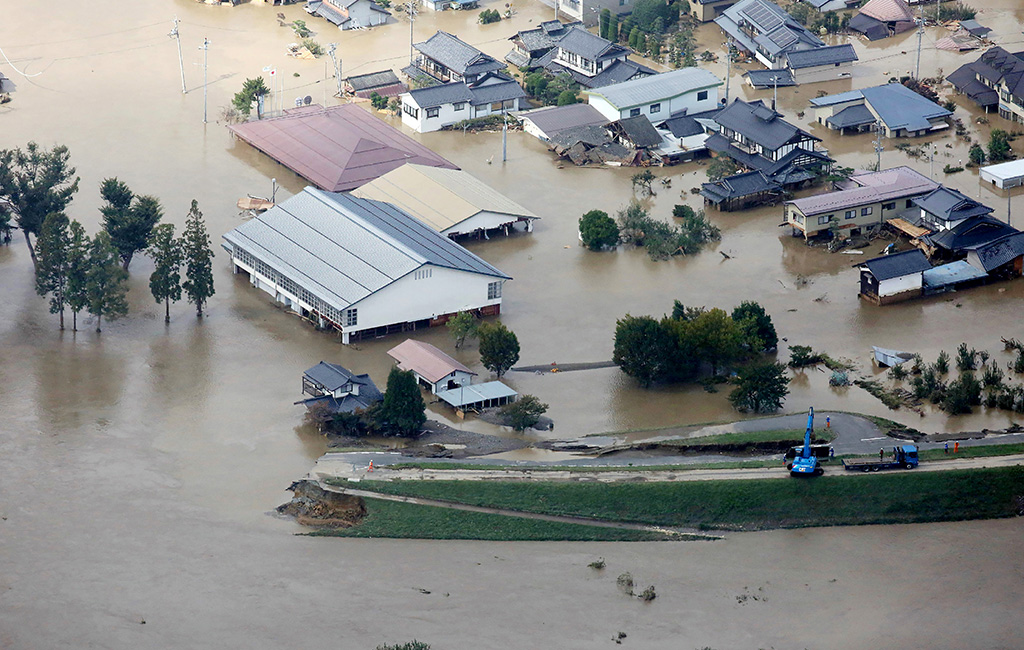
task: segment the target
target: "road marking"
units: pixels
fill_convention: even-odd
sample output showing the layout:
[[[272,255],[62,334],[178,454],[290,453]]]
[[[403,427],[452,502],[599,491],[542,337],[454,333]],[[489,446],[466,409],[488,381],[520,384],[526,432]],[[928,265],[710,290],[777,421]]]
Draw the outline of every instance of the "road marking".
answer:
[[[866,438],[860,440],[862,441],[869,441],[884,440],[889,438],[887,436],[883,436],[882,437],[878,437]]]

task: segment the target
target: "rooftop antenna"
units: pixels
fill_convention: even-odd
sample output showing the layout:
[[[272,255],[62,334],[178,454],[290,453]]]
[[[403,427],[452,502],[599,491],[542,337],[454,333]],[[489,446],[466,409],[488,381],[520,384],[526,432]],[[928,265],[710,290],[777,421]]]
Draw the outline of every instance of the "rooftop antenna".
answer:
[[[183,60],[180,39],[180,35],[178,31],[178,27],[179,19],[175,16],[172,29],[168,36],[176,40],[178,56],[179,58],[179,65],[182,87],[182,93],[185,94],[187,93],[185,82],[183,67]]]

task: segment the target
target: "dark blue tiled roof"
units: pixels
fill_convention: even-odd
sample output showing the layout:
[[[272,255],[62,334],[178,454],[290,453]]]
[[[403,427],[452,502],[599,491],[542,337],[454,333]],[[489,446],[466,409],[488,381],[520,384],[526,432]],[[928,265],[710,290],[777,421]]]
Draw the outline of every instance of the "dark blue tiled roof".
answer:
[[[864,263],[872,275],[880,282],[886,280],[922,272],[932,267],[925,255],[920,249],[915,248],[907,251],[883,256],[869,260]]]

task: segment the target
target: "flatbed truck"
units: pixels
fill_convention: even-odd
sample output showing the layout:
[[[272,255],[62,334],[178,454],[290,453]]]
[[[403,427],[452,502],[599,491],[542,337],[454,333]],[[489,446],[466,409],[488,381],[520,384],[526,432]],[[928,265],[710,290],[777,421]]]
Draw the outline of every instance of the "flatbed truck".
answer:
[[[912,469],[918,466],[919,462],[917,446],[911,445],[903,445],[897,449],[895,458],[889,457],[881,460],[871,457],[843,459],[844,468],[848,471],[860,471],[864,472],[903,468],[904,469]]]

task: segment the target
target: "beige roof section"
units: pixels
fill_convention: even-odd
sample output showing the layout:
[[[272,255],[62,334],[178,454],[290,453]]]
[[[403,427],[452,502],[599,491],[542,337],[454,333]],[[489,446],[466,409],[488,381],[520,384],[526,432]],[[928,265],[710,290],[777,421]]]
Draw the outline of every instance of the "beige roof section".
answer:
[[[874,18],[883,22],[913,22],[914,18],[913,14],[906,2],[902,0],[871,0],[860,9],[860,13]]]
[[[401,369],[411,371],[430,382],[434,384],[455,371],[460,371],[473,375],[477,374],[434,346],[417,340],[407,339],[400,344],[388,351],[389,356],[395,359]]]
[[[356,196],[390,203],[404,210],[439,232],[443,232],[483,211],[535,219],[539,217],[468,173],[458,170],[441,169],[420,165],[406,164],[358,188],[351,193]]]

